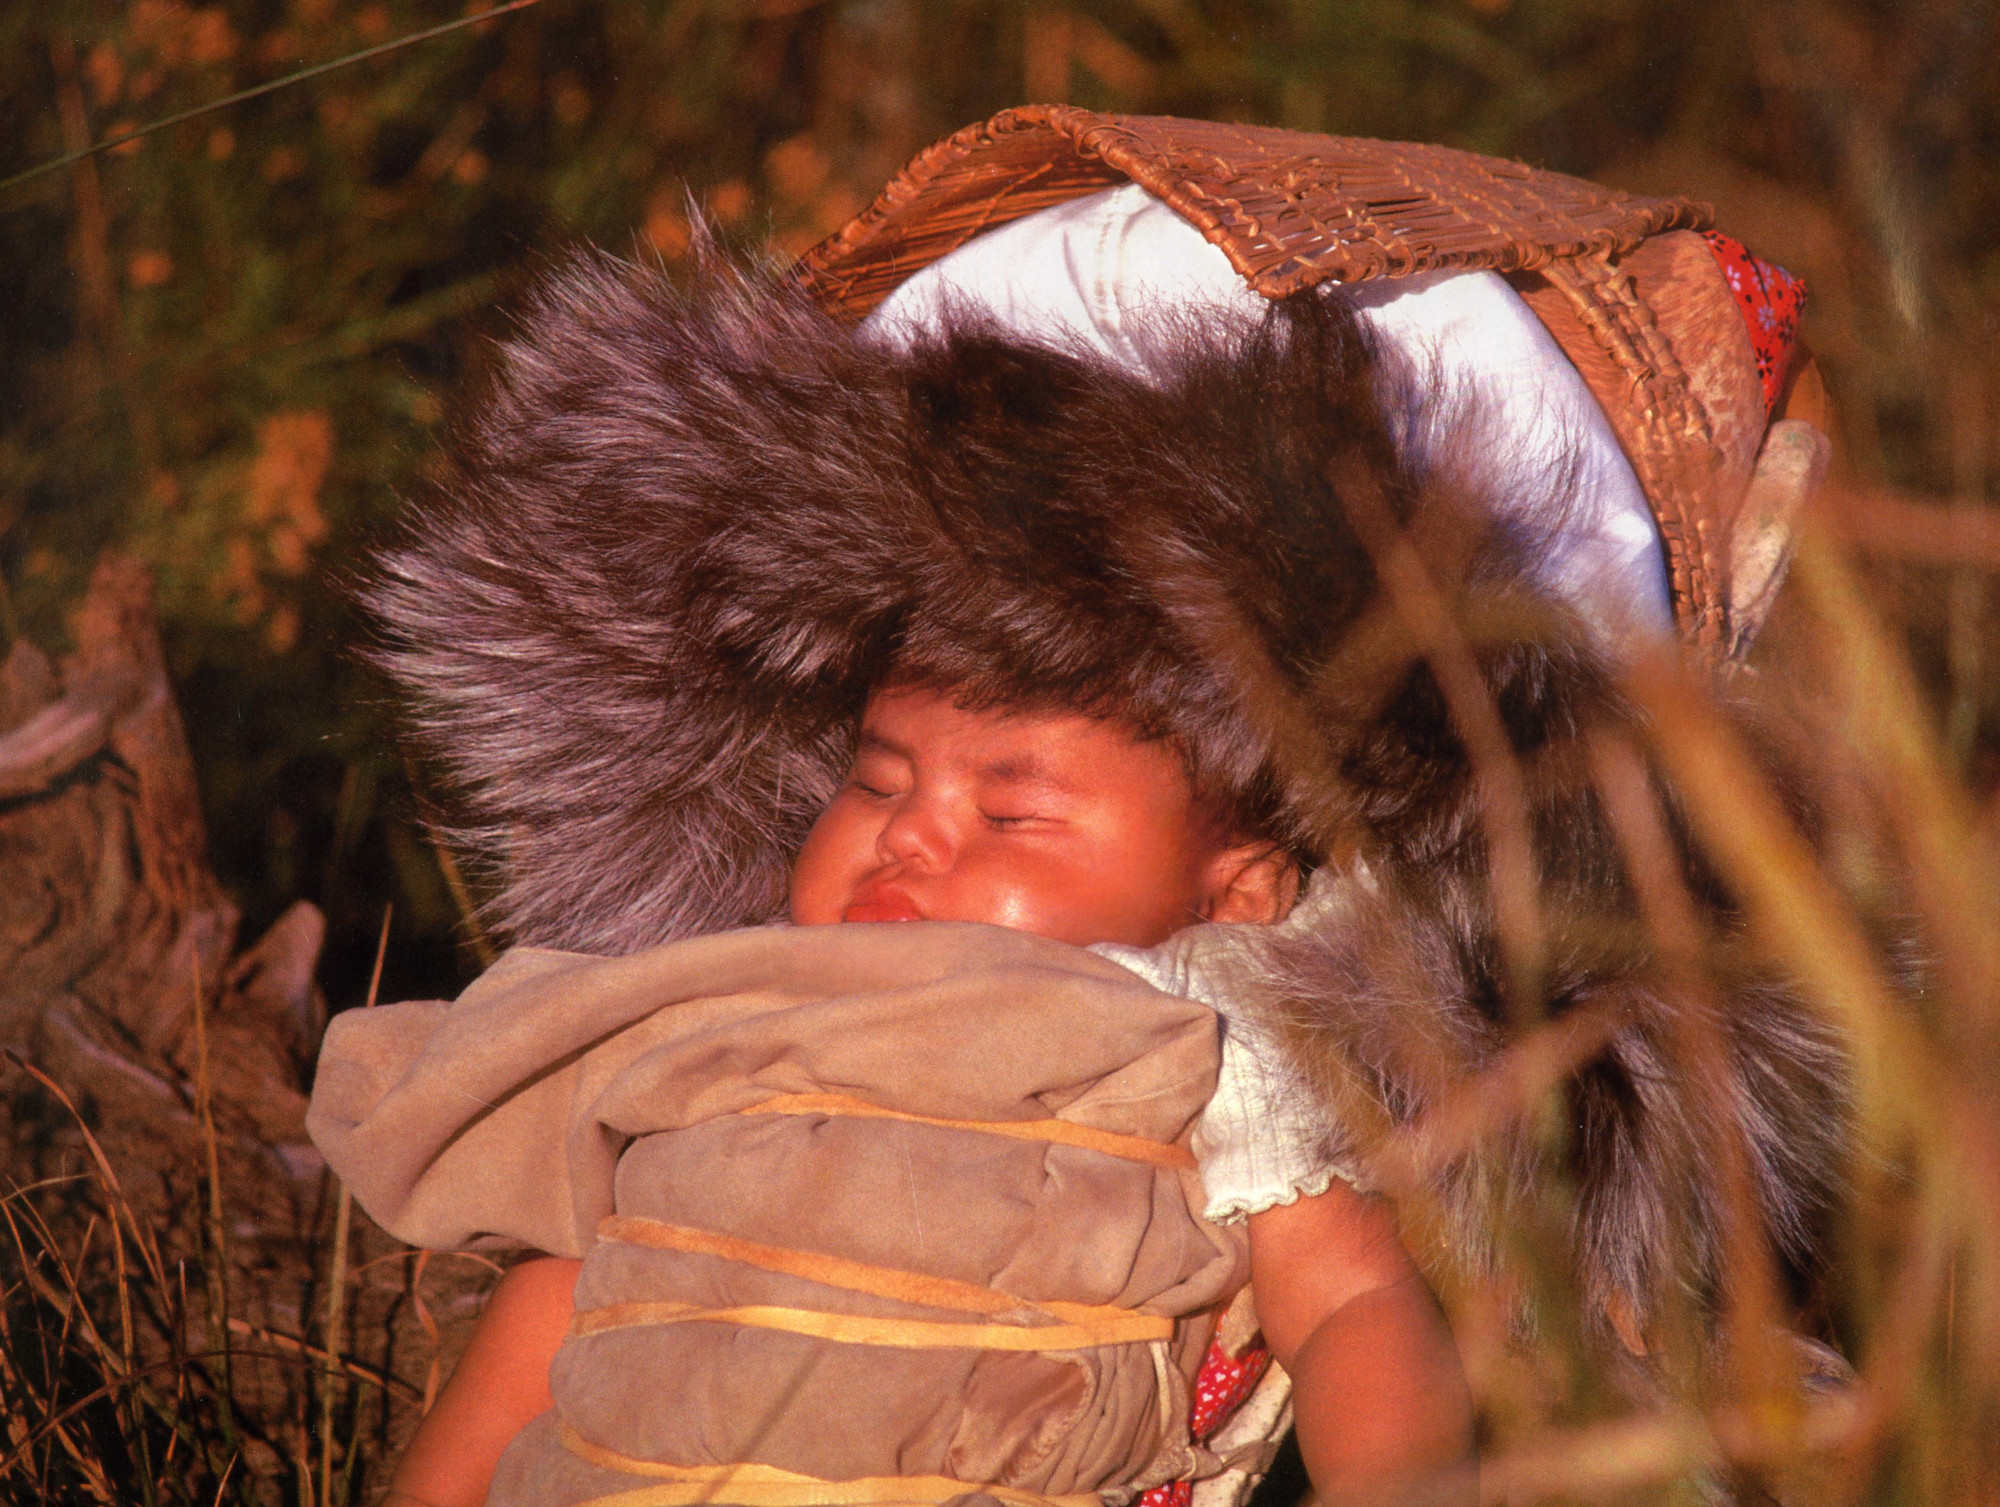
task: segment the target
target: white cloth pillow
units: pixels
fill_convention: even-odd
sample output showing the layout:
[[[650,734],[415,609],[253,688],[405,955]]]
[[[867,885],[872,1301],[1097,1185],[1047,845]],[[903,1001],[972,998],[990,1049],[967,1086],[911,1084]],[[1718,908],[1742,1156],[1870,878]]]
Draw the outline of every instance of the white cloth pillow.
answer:
[[[1422,456],[1469,421],[1486,429],[1478,449],[1496,469],[1481,479],[1503,506],[1540,502],[1553,467],[1574,465],[1576,501],[1560,542],[1542,561],[1545,583],[1595,623],[1610,644],[1673,631],[1663,551],[1651,510],[1604,414],[1561,349],[1511,287],[1495,273],[1435,273],[1355,285],[1346,294],[1385,345],[1435,372],[1448,396],[1441,409],[1423,416],[1411,438]],[[1142,332],[1148,309],[1213,308],[1256,318],[1265,303],[1191,224],[1135,183],[1047,208],[983,234],[904,281],[862,326],[892,341],[936,324],[950,305],[982,312],[1022,337],[1091,349],[1143,376],[1147,367]]]

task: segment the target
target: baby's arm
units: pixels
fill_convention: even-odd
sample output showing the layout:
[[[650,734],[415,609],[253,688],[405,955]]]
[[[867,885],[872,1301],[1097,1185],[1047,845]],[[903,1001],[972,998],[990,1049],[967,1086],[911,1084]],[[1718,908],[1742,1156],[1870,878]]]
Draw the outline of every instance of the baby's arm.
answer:
[[[1249,1220],[1252,1285],[1265,1338],[1294,1381],[1297,1431],[1305,1464],[1325,1507],[1408,1502],[1470,1504],[1478,1497],[1470,1396],[1454,1343],[1437,1304],[1403,1248],[1390,1207],[1337,1182],[1326,1193],[1256,1213]]]
[[[500,1280],[479,1319],[469,1345],[396,1467],[383,1507],[480,1507],[485,1501],[494,1469],[504,1449],[531,1419],[551,1406],[548,1378],[549,1366],[570,1325],[579,1261],[562,1258],[540,1258],[512,1268]]]

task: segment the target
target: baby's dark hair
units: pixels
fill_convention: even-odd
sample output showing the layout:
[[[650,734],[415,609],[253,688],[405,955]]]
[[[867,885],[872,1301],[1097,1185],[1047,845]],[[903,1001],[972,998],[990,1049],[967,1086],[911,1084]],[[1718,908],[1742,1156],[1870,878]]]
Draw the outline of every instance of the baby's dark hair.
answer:
[[[1376,592],[1374,562],[1347,510],[1358,503],[1393,527],[1413,511],[1421,484],[1405,462],[1398,423],[1410,396],[1402,369],[1389,364],[1341,302],[1314,294],[1273,306],[1264,318],[1163,316],[1132,334],[1144,355],[1145,377],[1092,355],[1032,344],[976,323],[948,323],[904,352],[908,448],[913,480],[945,551],[939,561],[918,560],[921,597],[895,624],[883,679],[935,688],[966,707],[1058,710],[1118,722],[1178,753],[1202,810],[1230,835],[1278,843],[1307,871],[1324,858],[1335,828],[1281,773],[1267,707],[1297,700]]]
[[[1100,694],[1078,699],[1056,697],[998,674],[964,678],[965,665],[929,666],[899,658],[875,687],[876,691],[916,689],[937,693],[965,710],[1077,715],[1120,726],[1138,741],[1162,744],[1175,755],[1188,781],[1196,811],[1217,837],[1231,843],[1270,842],[1284,848],[1302,874],[1311,873],[1321,855],[1290,846],[1278,780],[1267,765],[1256,765],[1247,781],[1234,776],[1244,762],[1195,743],[1166,722],[1144,719],[1140,709],[1118,704],[1111,695]]]

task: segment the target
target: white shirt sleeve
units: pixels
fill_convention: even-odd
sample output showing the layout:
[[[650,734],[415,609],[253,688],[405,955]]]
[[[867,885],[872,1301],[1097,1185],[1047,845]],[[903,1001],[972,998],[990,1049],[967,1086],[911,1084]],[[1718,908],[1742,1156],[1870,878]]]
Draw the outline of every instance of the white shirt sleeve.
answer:
[[[1272,1207],[1324,1192],[1337,1179],[1365,1189],[1360,1172],[1337,1158],[1335,1129],[1267,1026],[1240,1008],[1240,992],[1229,987],[1248,954],[1238,939],[1256,928],[1208,925],[1187,929],[1154,949],[1100,943],[1088,949],[1122,965],[1161,991],[1198,1001],[1216,1009],[1224,1024],[1217,1090],[1197,1122],[1192,1140],[1206,1195],[1204,1218],[1230,1223]]]

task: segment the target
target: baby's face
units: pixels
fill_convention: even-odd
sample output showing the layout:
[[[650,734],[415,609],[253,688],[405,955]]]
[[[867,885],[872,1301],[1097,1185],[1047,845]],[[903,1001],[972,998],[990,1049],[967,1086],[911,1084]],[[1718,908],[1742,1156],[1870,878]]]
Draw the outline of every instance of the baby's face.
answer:
[[[1121,725],[1073,714],[965,709],[930,689],[890,688],[873,694],[864,713],[854,765],[845,783],[818,820],[792,867],[790,915],[797,924],[929,919],[991,923],[1077,944],[1108,941],[1150,946],[1208,913],[1231,854],[1197,804],[1179,757],[1163,744],[1140,741]]]

